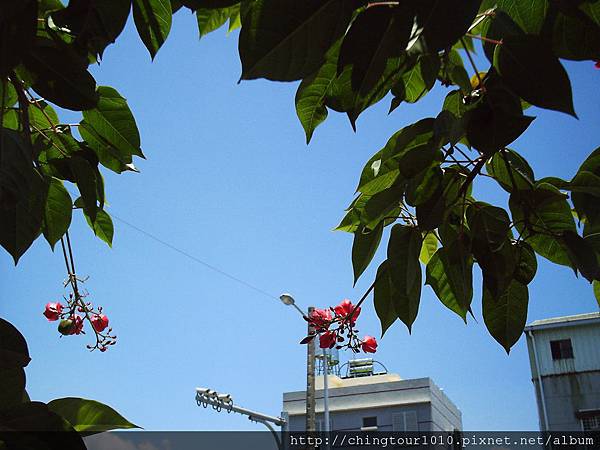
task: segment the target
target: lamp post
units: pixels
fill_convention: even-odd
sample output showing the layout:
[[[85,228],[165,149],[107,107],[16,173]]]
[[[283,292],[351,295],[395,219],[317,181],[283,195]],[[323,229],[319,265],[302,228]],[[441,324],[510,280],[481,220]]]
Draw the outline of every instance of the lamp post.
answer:
[[[307,381],[306,404],[306,432],[316,432],[315,407],[315,349],[312,341],[307,346]],[[321,431],[330,432],[329,419],[328,388],[328,377],[329,365],[327,349],[322,349],[322,353],[324,368],[323,393],[324,397],[323,402],[324,407],[323,428]],[[308,316],[297,306],[292,295],[288,293],[285,293],[280,296],[280,300],[287,306],[292,306],[304,317]],[[314,333],[314,328],[309,321],[308,330],[308,334]],[[314,308],[313,307],[309,307],[308,313],[309,317]]]

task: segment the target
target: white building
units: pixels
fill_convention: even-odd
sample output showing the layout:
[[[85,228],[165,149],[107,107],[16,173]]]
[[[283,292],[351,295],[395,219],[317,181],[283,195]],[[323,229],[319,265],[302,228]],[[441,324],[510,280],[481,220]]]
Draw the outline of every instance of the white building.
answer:
[[[525,328],[533,381],[542,431],[577,431],[600,430],[600,313],[585,314],[534,321]]]
[[[353,367],[355,374],[345,377],[328,375],[329,395],[330,431],[384,431],[391,432],[444,431],[452,432],[462,430],[462,416],[460,411],[442,390],[430,378],[402,379],[399,375],[386,373],[360,372],[363,366]],[[305,391],[283,393],[283,410],[289,421],[289,431],[305,431],[306,395]],[[323,376],[316,376],[316,409],[317,431],[322,430],[323,414]]]

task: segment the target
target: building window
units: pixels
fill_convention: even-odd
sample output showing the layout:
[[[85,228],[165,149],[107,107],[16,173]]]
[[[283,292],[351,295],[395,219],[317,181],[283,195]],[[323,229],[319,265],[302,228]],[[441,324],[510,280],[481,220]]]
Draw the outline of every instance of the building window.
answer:
[[[373,427],[377,427],[377,417],[375,416],[371,416],[373,417],[363,417],[363,428]]]
[[[573,353],[572,345],[570,339],[565,339],[563,340],[550,341],[551,351],[553,360],[570,359],[574,358]]]
[[[583,431],[596,431],[600,430],[600,415],[593,415],[595,416],[591,416],[585,417],[581,419]]]

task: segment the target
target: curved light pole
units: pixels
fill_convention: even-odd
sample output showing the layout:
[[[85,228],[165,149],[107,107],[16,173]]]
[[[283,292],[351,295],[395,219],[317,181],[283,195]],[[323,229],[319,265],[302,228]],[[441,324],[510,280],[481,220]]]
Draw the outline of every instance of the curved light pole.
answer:
[[[314,374],[315,353],[313,343],[308,343],[307,358],[307,387],[306,410],[306,432],[312,432],[316,431],[315,422],[315,397]],[[328,360],[327,349],[323,348],[322,351],[324,367],[325,367],[323,385],[323,404],[324,408],[323,423],[323,432],[330,432],[328,393]],[[283,293],[279,298],[286,306],[292,306],[305,318],[308,316],[296,305],[295,300],[291,294],[287,293]],[[309,322],[309,334],[315,330]],[[308,314],[314,309],[310,306]]]

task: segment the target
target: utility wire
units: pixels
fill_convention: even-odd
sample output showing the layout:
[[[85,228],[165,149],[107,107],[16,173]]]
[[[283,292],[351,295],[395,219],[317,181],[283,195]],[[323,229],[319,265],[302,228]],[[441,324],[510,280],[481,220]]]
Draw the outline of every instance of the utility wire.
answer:
[[[279,300],[277,297],[245,281],[222,270],[171,244],[125,220],[117,216],[111,211],[111,216],[129,227],[157,242],[184,256],[193,261],[204,266],[213,271],[263,295],[271,299]]]

